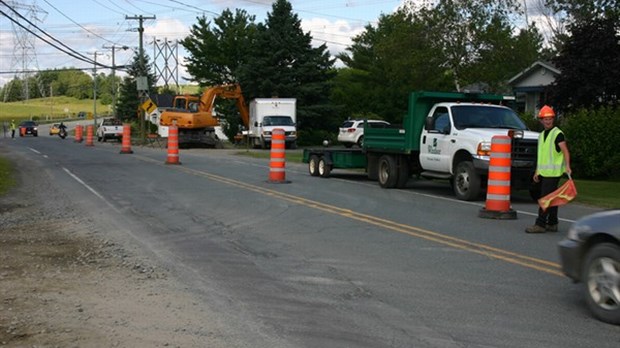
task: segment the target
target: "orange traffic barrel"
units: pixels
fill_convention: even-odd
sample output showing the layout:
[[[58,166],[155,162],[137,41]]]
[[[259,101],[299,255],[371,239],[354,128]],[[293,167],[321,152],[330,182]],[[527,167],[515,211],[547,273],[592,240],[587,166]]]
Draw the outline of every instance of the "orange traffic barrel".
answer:
[[[123,154],[132,154],[133,152],[131,149],[131,124],[127,123],[126,122],[123,126],[122,141],[122,145],[120,153]]]
[[[181,164],[179,160],[178,129],[175,119],[172,126],[169,126],[169,130],[167,148],[167,157],[166,164]]]
[[[284,129],[273,129],[272,134],[271,144],[270,161],[269,182],[274,183],[289,183],[285,179],[285,134]]]
[[[20,132],[20,136],[25,136],[26,132],[26,128],[24,127],[20,127],[19,130]]]
[[[511,193],[511,137],[498,135],[492,138],[490,159],[489,165],[486,203],[484,208],[480,210],[479,217],[485,218],[502,219],[516,219],[517,215],[515,211],[511,209],[510,197]]]
[[[74,142],[79,142],[80,144],[83,140],[83,126],[81,125],[77,125],[75,129],[75,137]]]
[[[86,141],[85,145],[88,146],[94,146],[93,139],[94,131],[93,133],[94,126],[92,125],[87,125],[86,130]]]

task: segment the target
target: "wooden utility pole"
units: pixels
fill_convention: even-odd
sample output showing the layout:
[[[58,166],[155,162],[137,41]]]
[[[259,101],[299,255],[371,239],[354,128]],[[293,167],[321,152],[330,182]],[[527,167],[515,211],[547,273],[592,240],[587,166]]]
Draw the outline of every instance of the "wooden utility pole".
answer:
[[[143,21],[150,19],[156,19],[155,16],[146,17],[141,15],[137,16],[126,16],[126,20],[139,20],[139,26],[138,30],[139,34],[139,48],[140,70],[141,73],[146,73],[146,68],[144,62],[143,35],[144,30],[143,25]],[[144,86],[138,82],[138,89],[140,101],[140,105],[145,102],[148,97],[148,83]],[[140,133],[141,143],[144,144],[146,140],[145,123],[145,111],[142,110],[140,120]],[[138,77],[138,81],[142,80],[147,79],[146,75]]]

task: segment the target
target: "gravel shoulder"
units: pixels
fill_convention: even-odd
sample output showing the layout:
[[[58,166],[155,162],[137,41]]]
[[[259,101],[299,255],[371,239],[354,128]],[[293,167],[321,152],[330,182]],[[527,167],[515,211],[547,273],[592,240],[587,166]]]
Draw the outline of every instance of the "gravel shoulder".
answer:
[[[6,195],[0,197],[0,346],[22,347],[228,347],[224,331],[195,296],[175,279],[173,275],[134,248],[128,247],[122,242],[104,238],[110,234],[84,211],[69,198],[54,190],[50,176],[33,164],[13,158],[18,170],[18,186]]]

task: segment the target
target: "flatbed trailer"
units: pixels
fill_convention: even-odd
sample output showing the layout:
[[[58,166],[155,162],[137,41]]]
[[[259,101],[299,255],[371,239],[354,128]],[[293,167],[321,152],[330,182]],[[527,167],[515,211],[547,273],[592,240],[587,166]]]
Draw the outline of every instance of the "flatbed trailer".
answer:
[[[309,164],[308,165],[309,172],[311,176],[329,177],[332,169],[353,169],[366,168],[367,164],[367,157],[362,149],[347,149],[325,148],[317,148],[315,149],[304,149],[302,161]]]

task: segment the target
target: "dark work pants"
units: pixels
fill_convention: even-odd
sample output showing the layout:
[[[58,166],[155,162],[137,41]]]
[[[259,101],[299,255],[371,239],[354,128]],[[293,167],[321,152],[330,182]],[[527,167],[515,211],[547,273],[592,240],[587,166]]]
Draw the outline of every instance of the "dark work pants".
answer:
[[[554,225],[558,224],[558,206],[546,208],[548,209],[544,212],[539,206],[538,215],[535,224],[539,226],[545,227],[547,225]],[[548,194],[554,192],[558,187],[560,177],[545,177],[539,176],[541,183],[541,193],[539,198],[543,197]]]

